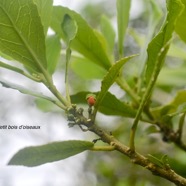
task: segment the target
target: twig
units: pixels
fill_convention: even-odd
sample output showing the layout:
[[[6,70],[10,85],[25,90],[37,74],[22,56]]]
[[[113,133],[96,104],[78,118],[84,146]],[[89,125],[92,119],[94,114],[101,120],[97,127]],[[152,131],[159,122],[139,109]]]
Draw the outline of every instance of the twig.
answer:
[[[112,146],[114,147],[114,149],[129,157],[134,164],[137,164],[147,169],[152,172],[153,175],[159,176],[170,181],[174,183],[178,186],[186,186],[186,179],[182,177],[176,173],[169,167],[160,167],[152,162],[147,158],[137,152],[131,151],[129,147],[126,146],[120,142],[115,138],[111,135],[106,132],[97,126],[95,125],[91,125],[93,126],[89,127],[89,131],[93,132],[99,136],[103,142],[107,143]]]

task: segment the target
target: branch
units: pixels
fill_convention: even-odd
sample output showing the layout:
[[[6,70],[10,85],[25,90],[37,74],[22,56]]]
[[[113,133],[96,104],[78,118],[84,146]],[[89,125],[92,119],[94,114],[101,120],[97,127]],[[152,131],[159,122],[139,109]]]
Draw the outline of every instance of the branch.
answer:
[[[111,135],[106,132],[94,124],[90,127],[87,129],[92,132],[93,132],[99,136],[103,142],[107,143],[115,148],[115,150],[116,150],[129,157],[133,163],[141,166],[146,168],[147,169],[152,172],[153,175],[159,176],[172,182],[179,186],[186,186],[186,179],[182,177],[173,171],[169,166],[161,167],[155,164],[149,160],[149,159],[138,153],[130,150],[130,148],[124,145]]]
[[[132,150],[128,147],[123,144],[115,138],[110,134],[106,132],[95,124],[94,123],[92,119],[92,115],[95,113],[91,110],[87,111],[89,112],[89,118],[86,118],[83,114],[83,109],[81,108],[77,108],[75,104],[72,107],[67,110],[67,115],[69,123],[69,127],[74,127],[72,126],[78,125],[81,129],[83,131],[90,131],[96,134],[100,137],[99,140],[101,140],[106,143],[110,145],[111,146],[101,147],[96,147],[89,150],[102,151],[109,151],[116,150],[129,157],[133,163],[141,166],[144,167],[153,173],[154,175],[159,176],[172,182],[179,186],[186,186],[186,179],[182,177],[173,171],[167,163],[163,167],[159,166],[147,158],[137,152]],[[86,129],[85,130],[82,126],[86,127]]]

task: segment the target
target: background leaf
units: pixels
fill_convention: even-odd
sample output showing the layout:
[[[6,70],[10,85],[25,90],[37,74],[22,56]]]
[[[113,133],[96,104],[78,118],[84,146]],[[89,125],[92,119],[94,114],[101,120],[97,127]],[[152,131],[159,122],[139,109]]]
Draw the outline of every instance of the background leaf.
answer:
[[[40,17],[41,17],[41,19],[44,29],[45,37],[47,34],[48,28],[50,24],[51,18],[53,8],[52,4],[53,6],[53,0],[34,0],[34,3],[36,3]]]
[[[101,30],[101,31],[105,38],[107,42],[108,48],[108,54],[113,55],[114,48],[115,42],[115,37],[116,35],[113,27],[108,17],[107,17],[103,15],[101,18],[101,24],[100,22]]]
[[[44,145],[27,147],[17,152],[12,158],[9,162],[8,165],[22,165],[30,167],[32,167],[40,165],[47,163],[61,160],[77,154],[89,149],[93,147],[94,143],[88,141],[72,140],[70,141],[55,142]]]
[[[181,67],[175,68],[162,68],[161,73],[160,73],[158,78],[157,83],[158,86],[167,88],[167,87],[171,89],[173,87],[179,87],[177,88],[183,87],[185,86],[186,72],[185,74],[186,65],[182,64],[184,65],[179,66]]]
[[[106,69],[110,69],[111,63],[106,53],[94,32],[82,17],[77,13],[65,7],[61,7],[57,6],[58,7],[54,7],[51,25],[52,29],[57,33],[64,39],[64,34],[61,29],[61,21],[62,21],[65,14],[67,14],[71,16],[76,22],[78,27],[78,31],[76,36],[74,40],[71,43],[71,47],[92,61],[97,64]]]
[[[51,35],[46,38],[46,47],[47,63],[47,68],[49,73],[52,74],[53,74],[55,70],[60,57],[61,47],[60,38],[56,35]]]
[[[149,14],[148,23],[148,31],[144,37],[146,38],[140,38],[140,37],[139,33],[134,33],[136,32],[132,31],[133,36],[141,46],[141,50],[140,55],[136,60],[137,66],[137,71],[139,71],[139,74],[143,74],[144,72],[144,67],[147,60],[147,53],[146,51],[149,43],[152,39],[154,36],[159,24],[162,17],[163,16],[161,7],[159,5],[157,2],[158,1],[150,0],[149,3],[148,10]],[[144,42],[141,42],[142,39],[144,39]]]
[[[123,55],[124,48],[123,46],[126,30],[128,26],[129,17],[130,9],[131,0],[117,0],[117,18],[118,34],[118,47],[120,59]]]
[[[105,75],[107,71],[95,63],[94,63],[88,59],[86,58],[76,56],[72,56],[71,58],[71,62],[70,65],[73,71],[79,76],[85,79],[102,79]]]
[[[148,83],[153,75],[155,68],[156,66],[156,71],[157,71],[155,76],[157,77],[164,61],[164,59],[168,50],[170,43],[170,39],[172,38],[172,34],[175,28],[175,23],[183,7],[179,0],[175,0],[177,1],[167,1],[167,8],[168,12],[167,16],[166,21],[163,27],[160,31],[150,43],[147,50],[148,54],[147,66],[146,73],[146,79],[147,83]]]
[[[177,114],[185,112],[186,108],[186,90],[181,90],[180,92],[179,90],[173,100],[169,103],[165,105],[158,107],[152,109],[152,113],[155,118],[160,118],[166,115],[170,115],[168,117],[170,116],[171,117]]]
[[[11,56],[12,58],[33,69],[37,71],[41,72],[41,67],[46,69],[47,65],[45,51],[45,43],[44,32],[40,17],[36,5],[32,1],[28,0],[1,0],[0,3],[0,50],[7,55]]]
[[[186,15],[186,0],[181,0],[181,1],[183,4],[185,8],[184,9],[181,14],[181,15],[178,19],[176,23],[175,30],[180,37],[185,43],[186,41],[186,37],[185,33],[186,27],[185,21]]]

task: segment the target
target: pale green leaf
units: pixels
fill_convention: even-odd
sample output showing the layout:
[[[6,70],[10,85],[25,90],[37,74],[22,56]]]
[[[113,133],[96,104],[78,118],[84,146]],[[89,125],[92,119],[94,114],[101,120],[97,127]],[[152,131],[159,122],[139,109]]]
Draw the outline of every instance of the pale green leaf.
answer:
[[[56,113],[54,112],[61,113],[61,108],[58,107],[51,102],[48,101],[48,100],[40,98],[37,98],[34,100],[37,107],[39,109],[44,112],[49,112]]]
[[[118,44],[119,56],[122,57],[124,52],[122,51],[124,51],[123,46],[125,36],[128,25],[129,20],[129,16],[130,10],[131,0],[117,0],[117,19],[118,35]]]
[[[36,3],[39,13],[39,14],[41,18],[42,23],[44,27],[44,32],[46,36],[47,34],[47,32],[50,24],[52,12],[53,6],[52,7],[53,3],[53,0],[34,0],[34,3]]]
[[[95,63],[94,63],[88,59],[87,58],[72,56],[71,61],[72,61],[71,65],[70,65],[72,69],[76,74],[82,78],[87,79],[101,79],[105,76],[106,72],[106,70],[101,67]]]
[[[68,44],[74,39],[77,33],[78,29],[76,21],[73,19],[67,14],[65,14],[63,20],[61,24],[62,31],[64,32],[65,38],[66,39]]]
[[[163,14],[161,8],[157,2],[156,0],[150,0],[148,5],[148,16],[149,14],[148,23],[148,30],[146,34],[140,37],[139,31],[138,33],[133,32],[132,31],[133,35],[139,44],[141,44],[141,50],[139,58],[140,59],[136,59],[137,65],[137,71],[139,71],[139,74],[143,74],[144,70],[145,63],[147,59],[147,53],[146,51],[149,43],[152,39],[153,38],[159,24]]]
[[[186,33],[185,35],[186,27],[186,23],[185,25],[186,19],[186,0],[181,0],[181,1],[183,4],[185,8],[184,9],[181,14],[176,23],[175,30],[180,37],[185,43],[186,41]]]
[[[168,54],[170,56],[180,58],[186,60],[186,51],[185,53],[186,49],[186,46],[180,46],[173,44],[171,44]]]
[[[27,66],[37,71],[41,72],[43,68],[47,68],[46,56],[45,51],[45,43],[44,32],[40,17],[38,11],[37,7],[32,1],[28,0],[1,0],[0,3],[0,50],[5,54],[9,56]]]
[[[47,61],[48,71],[51,75],[52,74],[54,73],[58,62],[60,57],[61,47],[60,38],[56,35],[51,35],[46,38],[46,49]]]
[[[8,164],[9,165],[21,165],[25,166],[32,167],[56,161],[62,160],[80,153],[93,147],[94,143],[88,141],[72,140],[68,140],[70,141],[55,142],[44,145],[38,146],[32,146],[22,149],[15,154],[11,159]]]
[[[164,88],[168,87],[172,88],[173,87],[183,87],[185,86],[186,72],[185,74],[186,70],[186,65],[180,65],[182,66],[175,68],[177,67],[173,68],[162,68],[161,73],[160,73],[157,81],[157,85],[161,87],[166,87]]]
[[[115,37],[116,35],[113,27],[110,21],[106,16],[102,16],[101,19],[101,31],[105,38],[107,42],[108,48],[108,53],[113,55],[114,48],[115,42]]]
[[[148,154],[148,159],[153,163],[158,166],[163,168],[164,167],[164,163],[160,160],[162,159],[159,159],[156,157],[150,154]]]
[[[0,79],[0,85],[1,83],[3,87],[8,88],[14,89],[24,94],[30,95],[36,97],[44,99],[53,103],[59,106],[60,108],[61,106],[59,102],[54,99],[50,97],[46,96],[41,93],[34,91],[28,89],[20,85],[14,84],[6,81],[2,79]]]
[[[57,33],[64,39],[65,37],[63,32],[62,31],[61,26],[61,22],[63,19],[65,14],[67,14],[73,19],[76,21],[78,27],[78,31],[76,35],[76,36],[71,43],[71,47],[95,63],[108,70],[111,65],[111,63],[108,57],[99,40],[92,29],[91,28],[81,16],[77,13],[65,7],[61,7],[57,6],[59,7],[54,7],[51,25],[52,29]]]

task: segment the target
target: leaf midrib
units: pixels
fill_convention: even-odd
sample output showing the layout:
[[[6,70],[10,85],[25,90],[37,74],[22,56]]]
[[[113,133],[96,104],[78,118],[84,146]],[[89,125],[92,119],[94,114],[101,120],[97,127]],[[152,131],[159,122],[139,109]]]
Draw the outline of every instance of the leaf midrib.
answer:
[[[4,9],[5,8],[1,6],[2,9],[7,16],[11,23],[13,28],[16,32],[17,34],[20,38],[26,47],[27,49],[30,53],[34,61],[34,64],[35,62],[38,68],[39,66],[39,70],[42,71],[44,70],[44,67],[41,65],[42,63],[37,57],[35,54],[35,53],[29,45],[26,39],[20,34],[19,30],[16,25],[12,19],[9,15],[8,12]]]

